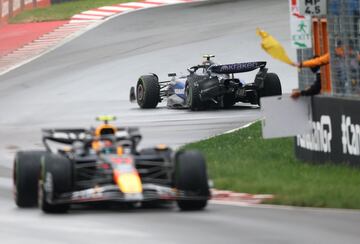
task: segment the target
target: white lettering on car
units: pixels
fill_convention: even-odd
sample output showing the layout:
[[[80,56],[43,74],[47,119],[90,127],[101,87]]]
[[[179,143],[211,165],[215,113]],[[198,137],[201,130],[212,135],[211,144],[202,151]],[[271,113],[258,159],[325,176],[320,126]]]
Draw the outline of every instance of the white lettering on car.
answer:
[[[88,189],[80,191],[74,192],[73,192],[71,197],[73,201],[74,200],[89,199],[91,199],[99,198],[103,197],[103,190],[100,188],[91,188],[93,189]]]
[[[182,89],[174,89],[175,94],[184,94],[185,90],[184,88]]]

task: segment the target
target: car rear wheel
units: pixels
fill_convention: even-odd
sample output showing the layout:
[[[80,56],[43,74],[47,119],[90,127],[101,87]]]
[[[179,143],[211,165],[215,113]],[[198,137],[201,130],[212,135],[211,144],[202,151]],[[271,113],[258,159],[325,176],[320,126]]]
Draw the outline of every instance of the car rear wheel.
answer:
[[[260,96],[263,97],[270,96],[274,96],[281,95],[282,93],[282,89],[280,80],[277,74],[273,73],[267,73],[264,80],[264,86],[260,93]]]
[[[201,101],[200,96],[200,88],[198,84],[197,85],[197,81],[202,80],[202,78],[197,76],[190,76],[188,80],[185,87],[186,101],[187,106],[193,111],[201,110],[204,109],[204,103]]]
[[[38,182],[40,171],[41,157],[46,154],[46,151],[20,151],[16,153],[14,162],[13,171],[14,195],[14,199],[17,206],[23,208],[28,207],[32,207],[37,205],[38,192]]]
[[[70,160],[62,156],[58,155],[49,155],[51,154],[45,156],[44,161],[42,172],[39,182],[39,205],[43,212],[48,213],[63,213],[68,211],[70,205],[66,203],[58,204],[54,204],[53,200],[61,194],[72,190],[73,181],[72,172],[72,165]]]
[[[201,210],[205,208],[210,194],[209,190],[207,173],[205,160],[201,153],[197,151],[186,151],[178,153],[176,156],[175,177],[175,186],[177,190],[185,194],[184,199],[177,200],[178,207],[182,210]]]
[[[156,108],[160,100],[160,86],[158,80],[158,78],[154,75],[144,75],[139,78],[136,89],[136,96],[138,105],[142,108]]]

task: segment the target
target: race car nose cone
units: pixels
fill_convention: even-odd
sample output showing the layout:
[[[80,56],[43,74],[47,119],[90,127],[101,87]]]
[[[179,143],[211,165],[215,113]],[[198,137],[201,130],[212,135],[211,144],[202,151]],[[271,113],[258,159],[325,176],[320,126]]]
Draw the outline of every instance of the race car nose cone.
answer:
[[[142,193],[143,189],[142,187],[142,183],[138,173],[137,172],[125,173],[121,173],[118,171],[114,171],[114,179],[119,188],[119,190],[123,193]]]

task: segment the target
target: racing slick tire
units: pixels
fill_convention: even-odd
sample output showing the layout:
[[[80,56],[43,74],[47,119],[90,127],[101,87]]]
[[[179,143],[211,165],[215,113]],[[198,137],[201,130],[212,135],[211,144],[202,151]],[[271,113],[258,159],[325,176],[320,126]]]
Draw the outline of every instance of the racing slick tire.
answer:
[[[186,98],[186,103],[189,108],[193,111],[202,110],[204,109],[204,103],[201,101],[200,96],[200,88],[197,84],[196,86],[197,81],[199,81],[203,79],[202,77],[193,75],[195,76],[190,76],[188,80],[185,88]]]
[[[282,93],[282,89],[280,80],[277,74],[273,73],[267,73],[264,80],[264,86],[260,93],[260,97],[272,96],[281,95]]]
[[[177,204],[180,209],[185,211],[194,210],[201,210],[205,208],[210,195],[206,166],[205,160],[201,153],[197,151],[185,151],[177,153],[176,157],[175,173],[174,177],[176,189],[185,193],[185,199],[177,200]],[[192,200],[193,197],[197,200]]]
[[[137,83],[136,90],[136,96],[138,105],[142,108],[156,108],[160,100],[160,86],[158,80],[158,78],[154,75],[145,75],[140,77]]]
[[[40,173],[41,157],[46,154],[46,151],[20,151],[16,153],[14,162],[13,171],[14,195],[14,199],[17,206],[21,208],[29,207],[33,207],[37,205],[38,193],[38,181]]]
[[[39,205],[42,211],[46,213],[64,213],[68,211],[70,204],[53,204],[52,200],[61,193],[70,192],[72,189],[73,184],[72,165],[70,160],[62,156],[54,154],[49,154],[45,156],[43,164],[41,165],[42,169],[42,174],[39,181]]]

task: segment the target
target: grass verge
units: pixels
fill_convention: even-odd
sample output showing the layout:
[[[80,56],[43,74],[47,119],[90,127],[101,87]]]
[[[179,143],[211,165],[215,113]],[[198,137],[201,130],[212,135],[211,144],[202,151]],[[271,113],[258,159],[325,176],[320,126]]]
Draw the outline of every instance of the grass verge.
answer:
[[[43,8],[34,9],[23,12],[10,19],[9,23],[17,23],[40,22],[46,21],[65,20],[70,19],[70,17],[83,11],[103,6],[107,6],[127,2],[132,2],[137,0],[77,0],[79,1],[63,2],[65,3],[54,4],[49,7]]]
[[[344,165],[324,164],[311,164],[298,161],[294,156],[294,138],[269,139],[265,140],[261,138],[261,124],[258,122],[249,127],[229,134],[222,135],[206,140],[186,145],[185,148],[201,150],[206,156],[208,164],[209,175],[214,181],[216,188],[251,193],[265,193],[274,194],[275,198],[268,203],[300,206],[344,208],[360,209],[360,169]]]

